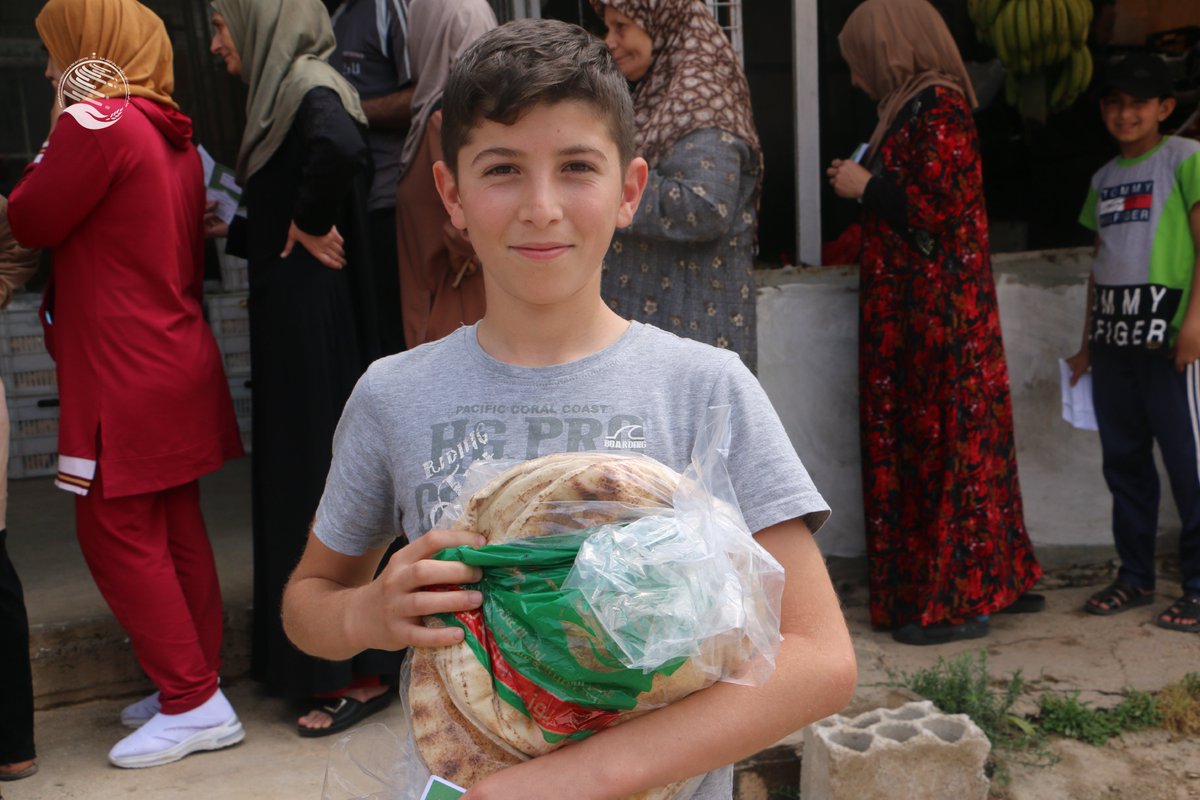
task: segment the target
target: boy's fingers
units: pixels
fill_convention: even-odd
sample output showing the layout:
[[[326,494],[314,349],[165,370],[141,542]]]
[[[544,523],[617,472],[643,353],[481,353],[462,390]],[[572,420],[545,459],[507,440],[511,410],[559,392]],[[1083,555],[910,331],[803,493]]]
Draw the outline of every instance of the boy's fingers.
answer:
[[[400,551],[401,553],[411,550],[415,557],[411,560],[418,560],[427,558],[442,550],[461,546],[480,547],[486,543],[484,537],[476,533],[468,531],[444,529],[434,529],[412,542]]]
[[[413,593],[409,599],[412,613],[404,616],[421,617],[443,613],[454,613],[478,609],[482,604],[482,594],[476,590],[461,589],[449,591],[430,591]]]
[[[462,641],[464,637],[463,631],[456,627],[430,628],[422,626],[415,628],[409,632],[408,639],[412,645],[422,647],[446,647],[454,645]]]
[[[477,582],[481,577],[481,570],[456,561],[440,561],[431,558],[418,561],[403,568],[402,586],[413,593],[426,587],[465,584]]]

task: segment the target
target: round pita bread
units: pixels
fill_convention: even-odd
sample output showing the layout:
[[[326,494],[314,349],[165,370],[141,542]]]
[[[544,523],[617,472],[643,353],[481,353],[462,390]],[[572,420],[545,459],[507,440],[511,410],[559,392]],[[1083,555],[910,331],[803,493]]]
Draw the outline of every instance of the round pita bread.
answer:
[[[483,534],[491,542],[497,543],[583,529],[643,515],[647,508],[669,508],[680,475],[654,460],[637,456],[587,452],[549,455],[517,465],[482,487],[469,498],[455,527]],[[420,752],[431,772],[465,787],[517,761],[542,755],[567,743],[546,743],[539,726],[494,694],[491,675],[464,642],[449,647],[433,649],[415,648],[409,695],[413,711],[413,727]],[[658,676],[635,710],[619,717],[616,724],[691,693],[711,683],[712,679],[686,663],[671,676]],[[693,779],[639,794],[627,800],[671,800],[691,792],[700,779]],[[432,618],[426,624],[442,624]]]

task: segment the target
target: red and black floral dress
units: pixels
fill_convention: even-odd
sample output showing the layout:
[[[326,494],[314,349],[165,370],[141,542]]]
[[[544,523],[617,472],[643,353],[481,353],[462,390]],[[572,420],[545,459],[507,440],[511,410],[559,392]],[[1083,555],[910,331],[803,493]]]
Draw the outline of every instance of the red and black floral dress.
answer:
[[[864,198],[860,302],[860,412],[865,515],[869,560],[871,621],[876,626],[897,627],[909,624],[958,623],[1009,605],[1042,575],[1025,528],[1018,479],[1008,378],[989,251],[978,141],[969,107],[960,92],[934,85],[911,101],[881,144]]]

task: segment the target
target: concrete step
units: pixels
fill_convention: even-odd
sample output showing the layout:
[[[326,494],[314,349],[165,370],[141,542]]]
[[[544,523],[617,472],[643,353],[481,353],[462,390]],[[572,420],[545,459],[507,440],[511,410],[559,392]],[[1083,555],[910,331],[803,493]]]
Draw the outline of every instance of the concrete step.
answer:
[[[40,710],[105,698],[116,698],[148,693],[154,690],[136,660],[128,637],[112,617],[106,616],[55,623],[42,623],[31,626],[30,647],[36,708]],[[250,664],[250,638],[252,610],[244,606],[240,608],[226,608],[224,641],[222,649],[222,680],[229,682],[236,681],[248,675]]]

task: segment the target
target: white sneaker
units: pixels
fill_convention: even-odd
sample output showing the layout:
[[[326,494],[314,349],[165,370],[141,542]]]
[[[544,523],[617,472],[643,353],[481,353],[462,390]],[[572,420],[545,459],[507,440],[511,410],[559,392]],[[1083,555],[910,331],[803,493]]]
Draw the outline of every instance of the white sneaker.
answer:
[[[221,749],[244,740],[244,730],[235,712],[220,689],[210,699],[200,706],[187,712],[171,715],[159,712],[137,730],[117,743],[109,753],[109,762],[116,766],[126,768],[140,768],[158,766],[174,762],[194,752]]]
[[[121,723],[127,727],[135,729],[139,728],[147,722],[161,710],[161,706],[159,693],[157,691],[129,705],[122,709],[120,716]]]

